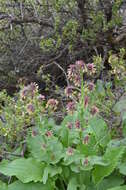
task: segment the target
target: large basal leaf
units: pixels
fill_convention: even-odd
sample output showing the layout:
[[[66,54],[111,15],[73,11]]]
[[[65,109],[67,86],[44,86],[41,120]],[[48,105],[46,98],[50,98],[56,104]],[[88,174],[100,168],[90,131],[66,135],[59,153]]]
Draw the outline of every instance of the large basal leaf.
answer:
[[[107,176],[109,176],[117,166],[118,163],[121,158],[123,153],[124,153],[125,148],[123,147],[115,147],[111,148],[107,148],[105,155],[102,157],[111,164],[107,165],[109,166],[103,166],[97,165],[94,167],[93,176],[94,181],[96,184],[100,182],[101,180]]]
[[[119,172],[124,175],[126,175],[126,163],[123,163],[119,164],[118,169],[119,167]]]
[[[62,170],[62,168],[57,166],[52,166],[51,165],[47,166],[44,170],[43,179],[42,180],[45,185],[48,179],[48,176],[53,177],[58,174],[61,174]]]
[[[7,184],[3,183],[5,182],[0,181],[0,190],[8,190]]]
[[[124,180],[121,176],[117,175],[119,176],[113,174],[112,175],[105,179],[101,181],[101,183],[97,186],[97,190],[108,190],[106,189],[111,188],[119,186],[123,184],[124,184]]]
[[[90,163],[92,164],[90,165],[95,165],[108,166],[109,165],[108,161],[106,161],[103,157],[97,156],[91,156],[88,158]]]
[[[50,164],[55,164],[60,161],[60,160],[63,156],[63,149],[62,145],[58,140],[57,138],[53,137],[52,137],[46,141],[43,137],[44,136],[36,136],[34,137],[30,137],[27,139],[27,143],[30,151],[33,157],[37,159],[39,161],[43,161],[49,164],[52,163]]]
[[[110,135],[106,124],[103,119],[97,117],[93,117],[89,122],[90,127],[92,131],[92,132],[95,136],[97,143],[104,147],[105,147],[110,140]]]
[[[125,146],[126,148],[126,138],[122,138],[124,139],[114,139],[109,142],[107,146],[108,148],[115,147]]]
[[[52,184],[50,183],[48,183],[45,185],[41,183],[29,183],[25,184],[19,181],[17,181],[13,183],[8,186],[8,190],[54,190],[54,188]]]
[[[42,181],[43,171],[43,167],[45,167],[41,164],[43,163],[41,163],[32,158],[24,159],[26,158],[19,158],[21,159],[17,159],[11,162],[8,162],[4,161],[0,163],[0,172],[5,175],[10,176],[15,176],[24,183],[27,183],[31,181],[38,182],[38,181]]]
[[[122,186],[120,186],[108,189],[106,190],[126,190],[126,185]]]
[[[71,178],[68,185],[67,190],[77,190],[77,187],[79,187],[79,183],[78,185],[77,180],[74,176],[73,178]]]

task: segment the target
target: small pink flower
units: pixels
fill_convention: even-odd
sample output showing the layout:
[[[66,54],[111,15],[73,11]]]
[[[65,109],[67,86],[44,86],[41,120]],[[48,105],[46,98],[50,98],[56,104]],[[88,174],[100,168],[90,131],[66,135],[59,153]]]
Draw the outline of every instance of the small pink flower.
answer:
[[[70,147],[67,149],[67,150],[66,154],[70,156],[72,156],[74,153],[74,149]]]
[[[84,161],[84,165],[88,165],[89,162],[87,157]]]
[[[34,97],[35,93],[38,89],[38,87],[36,83],[32,83],[29,85],[28,86],[30,90],[30,94],[32,98]]]
[[[70,97],[71,96],[73,91],[73,87],[72,86],[68,86],[67,88],[66,86],[65,93],[67,97]]]
[[[93,63],[88,63],[87,66],[87,68],[90,73],[94,73],[95,71],[95,67]]]
[[[75,123],[75,125],[76,129],[80,129],[81,125],[80,126],[80,121],[78,119]]]
[[[27,96],[29,91],[28,87],[25,86],[21,91],[20,95],[22,99],[25,99]]]
[[[38,87],[36,83],[32,83],[26,86],[21,90],[21,94],[20,95],[22,99],[25,99],[28,95],[32,97],[32,99],[35,93],[36,90],[37,92]]]
[[[76,65],[70,65],[68,69],[68,79],[70,79],[70,81],[75,74],[76,72]]]
[[[31,91],[36,91],[38,88],[37,84],[32,82],[29,87],[30,87]]]
[[[40,94],[38,97],[38,99],[40,102],[45,100],[45,96]]]
[[[85,96],[84,103],[84,107],[87,108],[89,101],[89,100],[88,96]]]
[[[73,124],[71,122],[67,124],[68,129],[72,129],[73,128]]]
[[[90,82],[88,85],[88,89],[91,91],[93,91],[94,87],[94,83]]]
[[[27,107],[27,112],[30,114],[34,112],[35,110],[34,106],[32,104],[28,104]]]
[[[46,134],[47,138],[48,137],[54,136],[53,135],[52,131],[47,131]]]
[[[47,108],[51,108],[52,110],[56,110],[57,109],[58,101],[54,99],[49,99],[46,105]]]
[[[88,144],[89,140],[89,135],[86,135],[83,140],[83,144]]]
[[[99,111],[99,109],[95,106],[94,105],[91,109],[91,114],[94,115],[98,113]]]
[[[85,64],[83,60],[77,60],[79,61],[75,61],[77,62],[75,63],[78,69],[84,71],[85,71]]]
[[[75,108],[75,102],[71,101],[73,102],[69,102],[67,105],[67,109],[66,107],[67,111],[67,112],[72,113],[74,112]]]
[[[81,78],[79,74],[76,74],[73,79],[75,86],[80,86],[81,84]]]

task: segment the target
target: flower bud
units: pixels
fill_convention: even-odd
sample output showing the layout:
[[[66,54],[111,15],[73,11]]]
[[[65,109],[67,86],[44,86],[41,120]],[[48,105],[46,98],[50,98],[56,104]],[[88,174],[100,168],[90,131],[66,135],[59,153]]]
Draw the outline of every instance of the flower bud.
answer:
[[[79,61],[75,61],[77,62],[75,63],[78,69],[82,71],[85,71],[85,64],[83,60],[77,60]]]
[[[69,147],[67,150],[66,154],[70,156],[71,156],[75,153],[74,152],[73,148]]]
[[[80,126],[80,121],[78,119],[75,123],[75,125],[76,129],[80,129],[81,125]]]
[[[67,112],[72,113],[74,112],[75,108],[75,102],[71,101],[73,102],[69,102],[67,105],[67,109],[66,107],[67,111]]]
[[[95,67],[93,63],[88,63],[87,66],[87,68],[90,73],[94,73],[95,71]]]
[[[73,87],[72,86],[68,86],[67,88],[66,86],[65,93],[67,97],[70,97],[72,95],[73,89],[72,91]]]
[[[88,165],[89,162],[87,157],[84,161],[84,165]]]
[[[38,100],[41,102],[45,100],[45,96],[40,94],[38,97]]]
[[[54,136],[53,135],[52,131],[47,131],[46,134],[47,138],[48,137]]]
[[[94,115],[98,113],[99,111],[99,109],[95,106],[94,105],[91,109],[91,114]]]
[[[73,128],[73,124],[71,122],[67,124],[68,129],[72,129]]]
[[[27,107],[27,112],[30,114],[34,112],[35,110],[34,106],[32,104],[28,104]]]
[[[83,140],[83,144],[88,144],[89,140],[89,135],[86,135]]]
[[[93,91],[94,87],[94,83],[90,82],[88,85],[88,89],[91,91]]]
[[[89,99],[88,96],[85,96],[84,103],[84,107],[87,108],[88,106]]]
[[[49,99],[46,105],[47,108],[51,108],[52,110],[56,110],[57,109],[58,101],[54,99]]]

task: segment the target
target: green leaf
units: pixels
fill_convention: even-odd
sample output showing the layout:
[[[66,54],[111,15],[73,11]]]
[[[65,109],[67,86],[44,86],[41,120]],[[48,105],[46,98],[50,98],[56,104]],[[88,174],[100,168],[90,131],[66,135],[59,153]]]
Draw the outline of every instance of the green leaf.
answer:
[[[122,126],[123,136],[126,137],[126,112],[123,112],[122,117]]]
[[[38,160],[39,161],[43,161],[49,164],[54,164],[58,163],[63,156],[63,149],[62,145],[58,140],[57,138],[53,137],[51,137],[51,138],[47,140],[42,136],[37,136],[33,137],[29,137],[27,140],[28,147],[31,152],[32,156]]]
[[[96,165],[93,172],[93,177],[94,181],[96,184],[100,182],[103,179],[108,176],[113,172],[122,156],[123,152],[124,154],[125,147],[115,147],[111,148],[107,148],[105,155],[104,154],[103,158],[110,163],[109,164],[108,166],[104,166]]]
[[[108,166],[108,164],[109,166],[108,161],[106,161],[103,157],[97,156],[90,156],[88,159],[91,164],[91,165],[95,165]]]
[[[68,185],[67,190],[77,190],[78,185],[79,186],[77,182],[77,179],[73,177],[74,178],[71,178]]]
[[[63,164],[67,166],[71,164],[77,162],[75,163],[79,162],[80,164],[80,160],[83,159],[84,156],[78,152],[78,151],[74,149],[74,152],[72,156],[67,154],[66,152],[64,155],[64,163]]]
[[[126,138],[122,138],[124,139],[114,139],[109,142],[107,146],[108,148],[117,147],[126,146]]]
[[[92,135],[90,135],[89,141],[87,144],[82,144],[84,143],[79,144],[77,148],[80,152],[81,153],[85,155],[83,156],[87,156],[96,155],[97,154],[99,150],[98,151],[98,146],[95,146],[97,142],[96,141],[95,137]],[[91,130],[89,133],[89,135],[91,131],[92,134],[92,132]]]
[[[126,101],[125,96],[124,98],[117,102],[113,108],[113,111],[116,113],[120,113],[124,111],[126,111],[125,104],[126,106]]]
[[[122,186],[120,186],[109,189],[106,190],[126,190],[126,185]]]
[[[86,190],[86,186],[85,185],[81,185],[80,188],[80,190]]]
[[[7,184],[3,183],[5,182],[0,181],[0,190],[8,190]]]
[[[69,140],[69,136],[68,129],[64,127],[63,129],[62,127],[62,131],[61,129],[60,134],[61,140],[64,146],[68,146]]]
[[[105,90],[103,86],[103,82],[101,80],[97,80],[96,89],[99,95],[104,97],[105,95]]]
[[[48,166],[44,169],[43,179],[42,180],[45,185],[48,179],[49,174],[51,176],[49,177],[54,177],[55,175],[63,173],[62,172],[62,168],[61,167],[53,166],[50,165]]]
[[[126,163],[123,163],[119,164],[119,165],[118,169],[119,167],[119,172],[124,175],[126,175]]]
[[[124,179],[122,178],[120,177],[122,176],[118,176],[113,174],[106,179],[102,180],[100,184],[98,185],[97,190],[107,190],[108,188],[112,188],[123,184],[124,183]]]
[[[19,158],[21,159],[17,159],[11,162],[8,162],[4,161],[0,163],[0,172],[5,175],[10,176],[15,176],[24,183],[27,183],[31,181],[38,182],[38,181],[42,181],[43,171],[43,167],[45,166],[41,163],[37,161],[32,158],[24,159],[26,158]]]
[[[48,183],[45,185],[41,183],[29,183],[25,184],[19,181],[17,181],[13,183],[8,186],[8,190],[54,190],[54,188],[52,184],[50,183]]]
[[[110,135],[108,130],[107,125],[103,119],[97,117],[93,117],[89,122],[89,124],[93,134],[94,134],[97,142],[97,144],[99,144],[104,147],[107,145],[110,140]]]

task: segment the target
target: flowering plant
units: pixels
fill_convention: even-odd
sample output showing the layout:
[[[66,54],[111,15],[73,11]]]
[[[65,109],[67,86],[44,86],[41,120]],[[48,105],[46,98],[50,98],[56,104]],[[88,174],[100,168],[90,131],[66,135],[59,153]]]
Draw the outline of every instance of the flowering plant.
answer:
[[[68,69],[68,77],[71,83],[65,90],[68,99],[68,103],[66,106],[67,113],[62,122],[58,126],[52,118],[48,117],[47,113],[53,112],[57,109],[58,101],[52,98],[46,101],[44,96],[39,94],[37,85],[33,83],[22,89],[18,96],[17,102],[10,98],[7,99],[8,103],[8,106],[4,105],[3,112],[6,122],[1,124],[1,131],[6,125],[6,132],[3,136],[7,138],[12,137],[10,134],[14,129],[16,132],[16,137],[20,136],[23,139],[22,144],[25,145],[25,148],[19,145],[18,149],[14,148],[14,151],[9,154],[2,155],[3,160],[0,163],[0,173],[10,177],[9,184],[0,181],[0,188],[12,190],[12,189],[55,190],[116,190],[122,190],[126,188],[125,183],[125,179],[126,171],[125,166],[126,142],[126,138],[112,138],[114,137],[108,125],[101,116],[100,106],[104,96],[98,92],[98,85],[91,81],[87,83],[84,82],[84,75],[93,74],[96,70],[95,66],[92,64],[86,66],[83,61],[78,61]],[[14,123],[16,115],[17,122]],[[11,110],[14,115],[12,118]],[[11,123],[10,127],[6,124]],[[22,130],[24,135],[21,136]],[[8,150],[6,146],[4,149]],[[75,80],[78,78],[78,82]],[[14,104],[12,106],[12,100]]]

